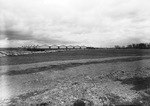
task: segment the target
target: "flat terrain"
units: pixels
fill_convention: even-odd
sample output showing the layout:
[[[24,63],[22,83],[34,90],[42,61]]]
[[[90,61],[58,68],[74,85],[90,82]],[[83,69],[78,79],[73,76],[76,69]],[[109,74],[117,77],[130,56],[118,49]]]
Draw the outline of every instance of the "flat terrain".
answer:
[[[33,54],[25,55],[15,56],[11,56],[1,57],[0,60],[0,65],[10,65],[25,64],[41,62],[52,61],[71,60],[84,59],[92,59],[101,58],[112,57],[129,56],[139,56],[150,55],[150,50],[147,49],[143,50],[145,49],[140,50],[142,49],[133,49],[135,50],[131,49],[132,50],[124,49],[98,49],[96,50],[84,50],[68,51],[59,52],[49,53],[45,53]]]
[[[70,51],[54,53],[37,54],[18,56],[2,57],[1,61],[5,60],[4,63],[1,63],[0,70],[1,70],[0,75],[0,105],[17,106],[132,106],[150,106],[150,50],[86,50],[80,51]]]

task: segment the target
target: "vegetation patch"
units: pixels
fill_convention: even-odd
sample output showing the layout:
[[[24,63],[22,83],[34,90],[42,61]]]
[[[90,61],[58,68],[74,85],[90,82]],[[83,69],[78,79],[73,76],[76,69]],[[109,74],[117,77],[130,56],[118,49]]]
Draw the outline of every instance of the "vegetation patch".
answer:
[[[25,55],[13,56],[9,56],[1,57],[0,60],[0,65],[9,65],[26,64],[35,63],[39,62],[54,61],[70,60],[85,59],[92,59],[113,57],[128,56],[141,56],[150,55],[150,51],[149,49],[145,50],[133,49],[134,50],[130,49],[101,49],[95,50],[95,49],[93,50],[85,50],[69,51],[60,52],[48,53],[43,53],[31,54]]]
[[[23,70],[18,70],[20,71],[16,70],[13,70],[9,71],[6,73],[4,74],[10,75],[14,75],[29,74],[39,72],[51,70],[64,70],[68,68],[75,67],[83,65],[97,64],[104,63],[109,63],[124,62],[130,62],[146,59],[150,59],[150,57],[131,57],[133,58],[129,57],[131,58],[116,59],[107,60],[101,61],[94,61],[82,63],[72,63],[62,64],[56,65],[52,65],[41,67],[32,68]]]
[[[150,88],[150,77],[132,77],[134,78],[129,78],[121,80],[119,78],[119,82],[120,80],[122,84],[125,84],[134,85],[132,89],[135,90],[139,91],[140,90],[144,90]]]
[[[86,99],[80,99],[76,100],[73,104],[73,106],[94,106],[94,103],[93,102]]]

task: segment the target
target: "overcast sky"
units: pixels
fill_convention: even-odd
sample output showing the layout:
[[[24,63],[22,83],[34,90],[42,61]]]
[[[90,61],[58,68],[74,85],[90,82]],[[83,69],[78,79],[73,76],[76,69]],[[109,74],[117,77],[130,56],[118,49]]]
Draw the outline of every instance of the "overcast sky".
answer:
[[[126,45],[132,43],[146,42],[150,42],[150,0],[0,0],[0,47],[13,46],[29,45],[40,44],[38,45],[44,44],[73,45],[82,45],[104,47],[108,47],[116,45]]]

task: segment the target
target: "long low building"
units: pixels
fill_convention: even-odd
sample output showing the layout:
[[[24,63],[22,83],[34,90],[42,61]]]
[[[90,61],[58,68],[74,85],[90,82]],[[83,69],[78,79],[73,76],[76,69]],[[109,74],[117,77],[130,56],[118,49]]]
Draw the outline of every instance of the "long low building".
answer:
[[[59,49],[59,46],[55,45],[53,45],[48,47],[51,49]]]
[[[63,45],[59,46],[59,49],[67,49],[67,46]]]
[[[49,46],[47,45],[40,45],[42,46],[37,46],[37,48],[42,49],[49,49]]]
[[[30,49],[28,50],[32,49],[30,50],[35,49],[48,50],[66,50],[70,49],[68,50],[73,49],[86,49],[86,46],[81,46],[77,45],[75,46],[71,45],[65,46],[67,45],[59,45],[61,46],[55,45],[50,45],[52,46],[46,45],[35,45],[37,46],[33,45],[31,46],[24,46],[21,48]]]

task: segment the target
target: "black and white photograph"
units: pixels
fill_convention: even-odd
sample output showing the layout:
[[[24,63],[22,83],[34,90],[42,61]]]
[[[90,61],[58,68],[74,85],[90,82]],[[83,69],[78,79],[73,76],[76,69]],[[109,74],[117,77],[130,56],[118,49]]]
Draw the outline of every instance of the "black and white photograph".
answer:
[[[0,0],[0,106],[150,106],[150,0]]]

